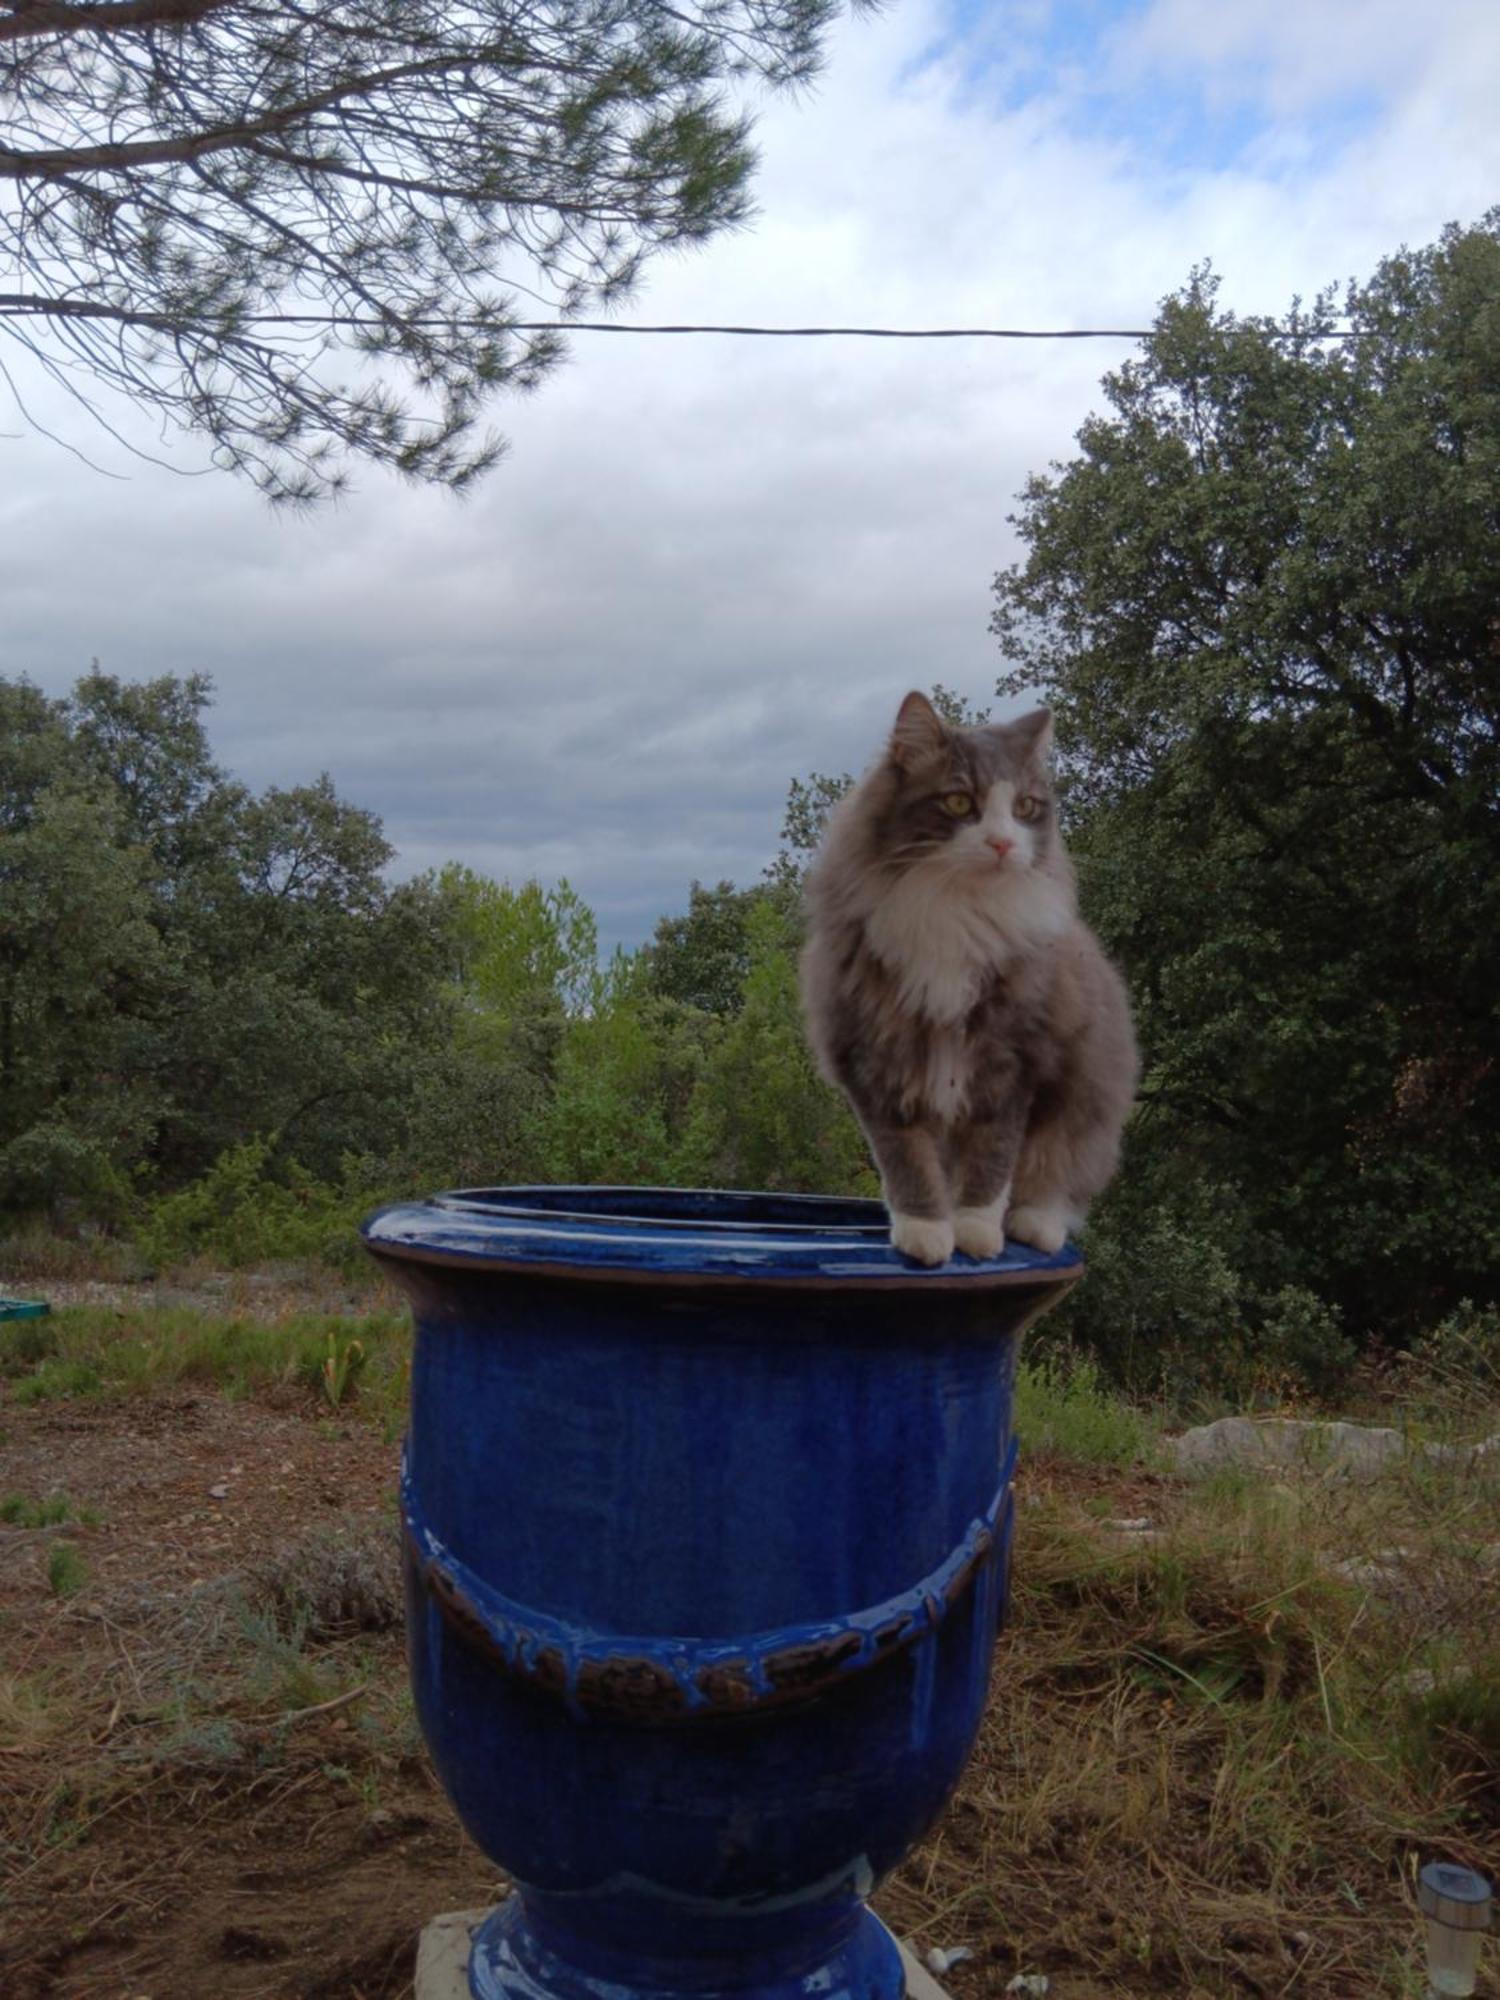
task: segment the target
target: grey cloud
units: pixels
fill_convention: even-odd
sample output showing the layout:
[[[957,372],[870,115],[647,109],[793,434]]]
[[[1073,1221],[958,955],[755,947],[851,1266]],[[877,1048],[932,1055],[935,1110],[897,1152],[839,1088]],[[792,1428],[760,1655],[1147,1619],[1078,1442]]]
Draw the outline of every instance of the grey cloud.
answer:
[[[605,938],[635,940],[699,878],[753,880],[774,852],[788,778],[799,771],[857,768],[873,752],[905,688],[939,679],[984,700],[1000,664],[986,630],[991,574],[1016,552],[1005,518],[1027,473],[1063,456],[1124,348],[643,340],[576,335],[571,364],[534,398],[494,412],[513,445],[509,461],[465,504],[368,477],[344,506],[309,520],[273,519],[246,488],[136,467],[124,487],[99,478],[39,440],[0,444],[0,667],[61,692],[96,653],[118,674],[209,671],[219,690],[211,725],[217,754],[250,784],[296,784],[327,768],[345,796],[380,813],[406,872],[456,858],[498,876],[567,876],[599,911]],[[657,266],[631,317],[1140,324],[1198,257],[1212,252],[1234,306],[1268,311],[1480,207],[1500,178],[1500,135],[1467,81],[1500,56],[1500,18],[1451,0],[1423,12],[1431,53],[1353,148],[1296,179],[1243,160],[1191,178],[1153,171],[1149,146],[1076,137],[1059,94],[1011,107],[977,85],[937,5],[913,1],[844,30],[821,92],[765,116],[758,226],[697,256]]]

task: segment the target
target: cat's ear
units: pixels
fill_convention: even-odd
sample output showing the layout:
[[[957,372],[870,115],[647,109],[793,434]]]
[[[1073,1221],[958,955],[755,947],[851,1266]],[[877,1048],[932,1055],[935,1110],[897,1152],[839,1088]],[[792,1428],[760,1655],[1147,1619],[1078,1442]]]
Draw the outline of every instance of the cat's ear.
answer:
[[[1053,719],[1050,709],[1043,707],[1004,725],[1007,734],[1023,759],[1040,763],[1045,760],[1052,746],[1053,736]]]
[[[897,765],[904,766],[921,756],[939,749],[945,740],[945,725],[928,698],[919,691],[913,690],[904,698],[897,716],[890,742],[890,756]]]

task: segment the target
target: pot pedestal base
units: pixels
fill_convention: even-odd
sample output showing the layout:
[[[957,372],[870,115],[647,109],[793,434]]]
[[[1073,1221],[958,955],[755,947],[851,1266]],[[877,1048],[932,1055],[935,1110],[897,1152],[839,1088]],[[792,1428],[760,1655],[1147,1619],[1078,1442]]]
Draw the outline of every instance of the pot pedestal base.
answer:
[[[423,1929],[419,1940],[413,2000],[472,2000],[467,1974],[473,1932],[493,1914],[492,1908],[445,1913],[431,1920]],[[951,2000],[947,1992],[901,1941],[896,1940],[906,1980],[906,2000]]]

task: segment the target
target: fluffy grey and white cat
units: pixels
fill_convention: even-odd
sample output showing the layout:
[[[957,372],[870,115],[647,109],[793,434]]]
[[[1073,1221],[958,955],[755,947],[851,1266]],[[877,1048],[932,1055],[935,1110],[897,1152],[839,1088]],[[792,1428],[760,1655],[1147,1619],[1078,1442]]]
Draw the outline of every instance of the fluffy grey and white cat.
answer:
[[[881,1171],[895,1248],[926,1265],[942,1264],[957,1248],[976,1258],[997,1255],[1008,1235],[1048,1253],[1057,1250],[1113,1174],[1137,1076],[1136,1051],[1123,981],[1077,913],[1073,873],[1058,830],[1049,771],[1050,714],[1042,709],[1008,724],[962,728],[947,723],[920,693],[906,696],[885,753],[834,811],[807,884],[808,935],[802,963],[803,999],[811,1043],[826,1076],[847,1094]]]

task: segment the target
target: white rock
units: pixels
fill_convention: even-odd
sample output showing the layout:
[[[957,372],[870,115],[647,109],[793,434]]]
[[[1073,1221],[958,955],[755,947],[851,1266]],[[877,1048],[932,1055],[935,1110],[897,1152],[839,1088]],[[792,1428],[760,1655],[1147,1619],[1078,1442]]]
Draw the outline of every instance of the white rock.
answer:
[[[940,1977],[956,1965],[972,1958],[974,1954],[973,1949],[964,1945],[947,1949],[932,1947],[925,1953],[925,1962],[934,1975]]]
[[[1363,1426],[1340,1420],[1318,1421],[1227,1417],[1163,1441],[1179,1471],[1193,1476],[1231,1465],[1274,1465],[1313,1472],[1335,1472],[1356,1478],[1370,1478],[1412,1453],[1440,1462],[1471,1465],[1500,1455],[1500,1434],[1477,1444],[1459,1445],[1438,1444],[1414,1445],[1402,1431],[1387,1427]]]

